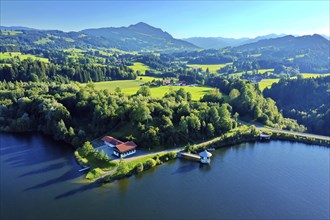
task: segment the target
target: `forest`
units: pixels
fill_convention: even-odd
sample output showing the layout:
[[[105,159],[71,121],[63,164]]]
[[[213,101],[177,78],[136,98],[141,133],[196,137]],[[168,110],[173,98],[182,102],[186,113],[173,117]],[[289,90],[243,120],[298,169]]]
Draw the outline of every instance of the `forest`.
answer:
[[[309,132],[330,136],[330,130],[330,76],[326,77],[304,79],[300,78],[293,80],[289,80],[281,79],[278,84],[273,84],[270,89],[265,89],[264,92],[265,97],[269,97],[276,101],[276,103],[281,110],[283,110],[283,116],[295,119],[300,123],[307,127]]]
[[[140,145],[147,148],[153,148],[159,146],[165,146],[169,147],[183,143],[191,143],[198,140],[215,137],[230,130],[238,125],[237,120],[240,114],[269,125],[292,130],[305,130],[293,120],[283,118],[272,99],[264,99],[260,92],[253,84],[237,79],[231,81],[217,77],[206,82],[218,88],[207,94],[199,101],[192,101],[190,93],[180,89],[176,91],[171,91],[161,99],[152,98],[148,87],[144,86],[133,96],[125,96],[118,87],[112,94],[107,90],[96,90],[93,83],[89,83],[84,87],[76,83],[34,82],[0,82],[0,118],[1,130],[18,132],[27,131],[37,131],[54,136],[55,139],[62,140],[80,147],[84,141],[93,139],[110,132],[116,132],[117,136],[125,140],[133,140]]]

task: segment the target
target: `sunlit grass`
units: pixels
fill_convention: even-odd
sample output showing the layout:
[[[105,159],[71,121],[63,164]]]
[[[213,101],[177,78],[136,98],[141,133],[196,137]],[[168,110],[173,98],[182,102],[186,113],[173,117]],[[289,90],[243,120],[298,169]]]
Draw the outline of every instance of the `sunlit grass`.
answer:
[[[34,60],[40,60],[40,61],[48,63],[50,61],[46,58],[38,57],[34,55],[30,54],[23,54],[19,52],[3,52],[5,53],[0,53],[0,60],[4,60],[5,61],[9,59],[12,59],[16,57],[19,57],[20,60],[25,60],[29,58],[33,59]]]
[[[138,62],[134,62],[133,65],[134,66],[127,66],[130,68],[135,72],[138,71],[141,73],[139,74],[145,74],[145,71],[150,69],[149,66],[146,65],[142,63]]]
[[[200,68],[204,71],[206,71],[207,67],[209,70],[209,72],[214,73],[215,73],[220,69],[229,64],[230,64],[232,63],[228,63],[224,64],[188,64],[187,66],[194,68]]]

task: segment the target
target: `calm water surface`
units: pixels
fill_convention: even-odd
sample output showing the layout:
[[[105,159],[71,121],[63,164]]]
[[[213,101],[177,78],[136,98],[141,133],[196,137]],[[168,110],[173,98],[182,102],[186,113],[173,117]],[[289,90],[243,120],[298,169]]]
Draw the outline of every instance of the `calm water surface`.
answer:
[[[0,214],[0,219],[60,219],[64,218],[95,219],[140,218],[185,219],[219,219],[223,218],[240,219],[325,219],[329,218],[329,173],[330,149],[324,147],[294,143],[275,141],[268,143],[243,144],[214,151],[211,166],[201,166],[195,162],[177,160],[148,171],[143,174],[102,186],[98,184],[85,184],[82,174],[78,172],[79,167],[74,159],[71,147],[38,134],[20,135],[0,134],[1,207]]]

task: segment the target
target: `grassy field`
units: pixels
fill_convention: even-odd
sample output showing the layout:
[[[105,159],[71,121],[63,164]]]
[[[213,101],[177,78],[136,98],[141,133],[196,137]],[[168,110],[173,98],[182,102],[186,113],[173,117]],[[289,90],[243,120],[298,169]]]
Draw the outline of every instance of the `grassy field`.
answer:
[[[142,63],[138,62],[134,62],[133,65],[134,66],[127,66],[132,69],[133,69],[134,72],[139,71],[140,71],[140,74],[145,74],[145,71],[150,69],[149,66],[146,65]]]
[[[136,92],[143,83],[150,82],[153,80],[159,80],[160,78],[144,76],[140,76],[135,80],[117,80],[113,81],[95,82],[94,84],[96,89],[102,90],[103,89],[108,89],[109,91],[113,91],[118,87],[122,89],[122,91],[125,89],[132,89]],[[83,86],[87,84],[82,84]]]
[[[209,71],[213,73],[216,73],[217,71],[218,70],[229,64],[230,64],[232,63],[227,63],[225,64],[188,64],[187,66],[194,68],[200,68],[204,71],[206,71],[207,68],[209,68]]]
[[[275,70],[273,69],[259,69],[258,72],[259,74],[263,74],[267,72],[272,72]],[[229,76],[233,76],[238,77],[242,76],[244,73],[245,72],[237,72],[239,73],[235,73],[229,74]],[[252,74],[252,71],[247,71],[248,74]]]
[[[54,43],[54,41],[48,38],[44,38],[40,39],[34,42],[36,44],[42,45],[43,44],[50,43]]]
[[[322,77],[326,76],[330,76],[330,73],[318,74],[320,73],[301,73],[302,77],[305,78],[314,78],[322,76],[320,77],[324,76]]]
[[[191,93],[192,95],[192,100],[198,100],[203,96],[215,88],[207,87],[201,87],[195,86],[197,87],[183,86],[162,86],[160,87],[150,88],[152,97],[160,98],[162,97],[171,90],[178,90],[181,88],[182,88],[186,91]]]
[[[5,53],[0,53],[0,60],[5,60],[16,57],[17,56],[22,60],[24,60],[30,58],[36,60],[36,59],[41,61],[44,62],[48,63],[50,61],[46,58],[43,58],[35,56],[36,55],[27,54],[23,54],[19,52],[3,52]]]
[[[277,83],[280,79],[262,79],[258,84],[261,91],[262,91],[266,88],[270,88],[273,83]]]
[[[1,30],[1,34],[5,35],[9,35],[14,36],[12,35],[22,34],[22,31],[7,30]]]
[[[259,85],[260,90],[262,91],[266,88],[270,88],[273,83],[276,83],[280,80],[278,79],[264,79],[262,80],[258,83]],[[313,78],[325,76],[330,76],[330,73],[321,74],[315,73],[301,73],[302,77],[305,78]],[[291,79],[295,79],[298,77],[291,77]]]
[[[128,95],[132,95],[136,93],[142,84],[149,82],[155,79],[155,80],[159,80],[161,78],[142,76],[140,77],[139,77],[135,80],[118,80],[114,81],[96,82],[94,84],[96,89],[102,90],[103,89],[107,89],[111,92],[112,92],[118,87],[121,89],[124,94]],[[198,100],[205,94],[212,90],[214,88],[206,87],[200,87],[180,86],[160,86],[162,87],[158,87],[150,88],[151,94],[151,96],[157,98],[161,98],[167,93],[171,90],[177,90],[181,88],[183,88],[187,91],[189,91],[192,95],[192,99],[194,100]],[[87,84],[82,84],[83,86]]]

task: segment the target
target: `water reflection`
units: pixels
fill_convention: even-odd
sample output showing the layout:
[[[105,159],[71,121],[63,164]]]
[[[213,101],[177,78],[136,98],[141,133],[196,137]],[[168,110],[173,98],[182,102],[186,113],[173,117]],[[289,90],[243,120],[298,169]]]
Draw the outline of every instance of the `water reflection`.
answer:
[[[189,162],[189,163],[183,166],[178,167],[173,173],[170,174],[172,175],[179,174],[188,173],[194,170],[199,168],[200,167],[200,163],[198,162]]]
[[[66,166],[68,164],[64,162],[61,162],[59,163],[48,165],[46,167],[32,171],[25,173],[19,176],[19,177],[23,177],[32,175],[45,173],[49,171],[52,171],[60,169]]]
[[[55,184],[68,181],[72,179],[73,179],[83,176],[81,175],[85,175],[81,172],[78,172],[76,168],[75,168],[66,172],[60,176],[46,181],[44,182],[28,188],[24,189],[24,191],[28,191],[37,189],[42,188]]]
[[[54,198],[54,200],[57,200],[72,196],[78,193],[80,193],[97,188],[101,187],[102,185],[101,183],[97,182],[92,182],[94,183],[88,184],[82,185],[82,186],[76,189],[72,190],[69,191],[59,195]]]

